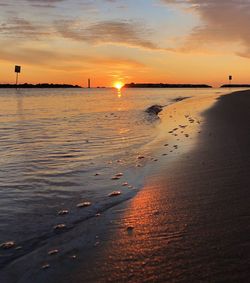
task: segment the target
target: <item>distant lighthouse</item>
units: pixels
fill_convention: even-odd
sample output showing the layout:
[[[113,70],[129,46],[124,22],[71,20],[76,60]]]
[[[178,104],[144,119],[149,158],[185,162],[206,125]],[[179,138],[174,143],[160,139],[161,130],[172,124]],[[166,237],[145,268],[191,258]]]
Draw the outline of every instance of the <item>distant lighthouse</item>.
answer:
[[[91,83],[89,78],[88,80],[88,88],[92,87],[91,86]]]

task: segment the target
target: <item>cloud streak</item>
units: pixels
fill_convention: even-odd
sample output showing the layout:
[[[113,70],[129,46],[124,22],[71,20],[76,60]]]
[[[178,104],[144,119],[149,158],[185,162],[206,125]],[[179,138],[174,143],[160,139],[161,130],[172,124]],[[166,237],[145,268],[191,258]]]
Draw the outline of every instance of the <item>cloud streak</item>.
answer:
[[[58,33],[65,38],[67,38],[92,44],[113,44],[124,45],[132,47],[141,47],[147,49],[155,50],[160,48],[156,44],[148,40],[151,31],[141,24],[132,22],[124,21],[102,21],[89,25],[85,27],[82,23],[75,21],[61,21],[56,23]]]
[[[5,39],[8,38],[22,38],[27,40],[28,39],[38,39],[42,36],[48,36],[52,34],[53,33],[47,25],[39,25],[35,24],[28,20],[22,18],[16,17],[11,17],[11,18],[7,20],[0,23],[0,36],[4,37]]]

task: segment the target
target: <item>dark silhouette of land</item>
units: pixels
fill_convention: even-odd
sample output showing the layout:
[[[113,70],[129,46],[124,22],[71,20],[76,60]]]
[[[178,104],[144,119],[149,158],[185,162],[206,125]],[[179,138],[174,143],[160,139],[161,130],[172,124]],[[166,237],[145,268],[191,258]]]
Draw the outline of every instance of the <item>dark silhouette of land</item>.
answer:
[[[125,84],[124,87],[127,88],[211,88],[213,87],[205,84],[174,84],[156,83],[131,83],[129,84]]]
[[[222,88],[250,88],[250,84],[225,84],[220,87]]]
[[[17,84],[19,85],[13,84],[0,84],[0,88],[33,88],[80,88],[82,87],[77,85],[63,84],[51,84],[47,83],[37,84],[31,84],[25,83],[23,84]]]

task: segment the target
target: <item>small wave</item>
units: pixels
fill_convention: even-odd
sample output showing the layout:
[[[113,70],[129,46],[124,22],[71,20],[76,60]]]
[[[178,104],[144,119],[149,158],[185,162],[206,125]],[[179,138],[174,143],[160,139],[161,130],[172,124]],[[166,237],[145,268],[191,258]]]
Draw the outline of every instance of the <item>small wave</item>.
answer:
[[[153,105],[149,107],[144,111],[147,113],[151,115],[157,115],[162,111],[164,106],[158,105]]]
[[[190,96],[184,97],[181,96],[177,97],[171,100],[173,102],[179,102],[184,100],[187,99],[192,98]]]

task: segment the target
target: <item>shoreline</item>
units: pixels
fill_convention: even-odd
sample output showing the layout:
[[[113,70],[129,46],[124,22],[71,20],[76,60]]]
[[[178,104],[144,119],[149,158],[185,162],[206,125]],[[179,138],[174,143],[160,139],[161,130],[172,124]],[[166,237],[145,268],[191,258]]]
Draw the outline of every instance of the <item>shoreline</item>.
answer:
[[[213,107],[206,111],[204,115],[205,124],[198,138],[185,147],[185,139],[193,139],[192,133],[189,137],[183,137],[184,141],[180,141],[179,148],[185,148],[184,152],[176,151],[177,158],[172,161],[157,160],[144,188],[139,191],[137,195],[128,201],[112,208],[99,217],[91,219],[67,233],[62,240],[59,234],[50,245],[60,248],[60,254],[54,257],[44,256],[51,246],[45,245],[27,256],[27,258],[20,258],[0,272],[2,278],[8,282],[71,282],[80,282],[83,278],[90,282],[108,282],[122,279],[128,282],[141,282],[143,276],[156,280],[175,282],[187,279],[202,280],[210,280],[212,276],[193,278],[184,265],[188,263],[192,271],[193,266],[197,267],[197,263],[192,258],[188,258],[191,242],[187,240],[197,227],[193,227],[197,216],[198,220],[204,214],[201,204],[193,204],[189,197],[194,196],[202,202],[208,197],[212,205],[218,209],[216,202],[213,198],[217,191],[213,191],[214,195],[204,194],[205,189],[210,187],[211,176],[221,169],[226,158],[218,155],[218,161],[211,160],[214,152],[225,150],[221,146],[223,135],[227,137],[227,127],[219,125],[216,119],[220,113],[224,103],[231,105],[225,97],[235,96],[232,94],[221,97]],[[226,182],[227,170],[231,169],[226,167],[221,177],[214,180]],[[234,151],[237,156],[237,167],[242,161],[242,152]],[[173,105],[168,109],[171,113],[181,108],[182,102],[177,106]],[[204,242],[199,238],[194,248],[204,248]],[[168,126],[172,129],[176,122],[183,123],[179,118],[174,119]],[[39,268],[48,261],[51,267],[45,271]],[[172,132],[169,144],[175,144],[175,133]],[[231,144],[228,139],[227,144],[229,150],[236,144],[234,139]],[[211,140],[214,144],[209,152],[206,146]],[[245,133],[243,124],[238,134],[242,137]],[[232,126],[236,127],[240,121],[232,120]],[[205,179],[199,182],[198,171]],[[131,234],[126,230],[130,226],[134,228]],[[173,260],[170,263],[166,262],[166,255]],[[189,103],[192,109],[192,99],[182,103]],[[102,274],[95,274],[94,270],[101,270]],[[196,117],[194,125],[200,126]],[[191,133],[197,132],[198,130],[195,126]],[[198,252],[197,260],[203,260]],[[198,221],[199,225],[204,228],[204,223]],[[247,143],[242,147],[247,151]],[[77,256],[76,260],[71,259],[73,255]],[[250,162],[246,155],[245,162]],[[185,243],[185,250],[180,246]],[[20,273],[25,277],[19,279]],[[62,273],[62,265],[66,269]],[[163,271],[158,270],[157,264]],[[180,110],[181,116],[185,113]],[[145,273],[138,272],[143,269]],[[222,126],[223,130],[219,138]],[[189,187],[190,181],[193,187]],[[170,188],[166,189],[166,183]],[[204,233],[210,233],[205,229]],[[160,153],[164,154],[161,148]],[[203,191],[198,191],[202,187]],[[185,111],[185,107],[181,110]]]

